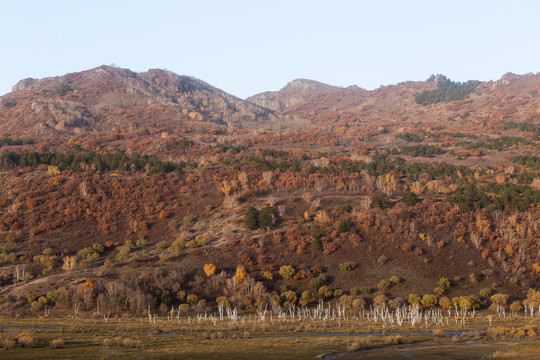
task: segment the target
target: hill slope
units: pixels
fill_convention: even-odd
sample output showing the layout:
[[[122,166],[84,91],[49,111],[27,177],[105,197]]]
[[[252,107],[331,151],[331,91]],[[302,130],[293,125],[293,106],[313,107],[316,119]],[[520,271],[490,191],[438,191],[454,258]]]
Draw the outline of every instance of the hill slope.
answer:
[[[0,99],[3,105],[0,109],[0,133],[18,137],[38,139],[65,135],[93,134],[112,130],[121,131],[130,126],[156,127],[175,130],[189,126],[202,128],[228,124],[249,125],[267,121],[272,112],[235,97],[193,77],[182,76],[163,70],[151,70],[141,73],[135,73],[130,70],[104,66],[89,70],[52,78],[22,80],[13,87],[13,91]]]

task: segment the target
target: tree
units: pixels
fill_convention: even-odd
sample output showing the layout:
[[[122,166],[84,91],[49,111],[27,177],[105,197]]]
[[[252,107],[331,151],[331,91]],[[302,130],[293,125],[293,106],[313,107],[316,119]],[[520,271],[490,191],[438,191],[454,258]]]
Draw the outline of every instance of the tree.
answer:
[[[215,274],[216,270],[216,266],[212,264],[205,264],[203,268],[205,273],[207,276],[211,276]]]
[[[493,304],[495,304],[499,306],[505,306],[507,303],[509,296],[510,295],[499,293],[491,296],[491,300]]]
[[[246,274],[247,275],[244,267],[240,265],[239,265],[236,270],[236,272],[234,276],[234,278],[238,284],[239,284],[243,283],[246,278]]]
[[[266,206],[260,213],[258,217],[258,222],[260,227],[263,228],[268,229],[272,227],[275,221],[276,215],[276,210],[271,206]]]
[[[285,265],[281,267],[280,266],[279,273],[282,277],[284,280],[288,280],[292,278],[294,276],[295,272],[294,268],[292,266],[288,265]]]
[[[400,201],[406,204],[406,205],[413,206],[419,201],[417,196],[416,195],[416,194],[411,191],[406,191],[403,195]]]
[[[374,208],[386,209],[391,206],[390,205],[390,201],[387,194],[383,193],[379,193],[379,194],[373,197],[372,206]]]
[[[421,301],[421,297],[415,294],[411,293],[410,295],[409,293],[408,301],[410,304],[414,306],[420,303]]]
[[[349,219],[343,219],[338,225],[336,229],[338,233],[342,234],[340,233],[350,232],[354,231],[354,228],[352,224]]]
[[[253,206],[249,206],[245,214],[244,219],[244,223],[247,228],[251,230],[257,229],[259,225],[258,220],[258,212]]]
[[[426,294],[422,297],[421,304],[425,307],[433,307],[437,305],[437,297],[434,295],[430,294]]]

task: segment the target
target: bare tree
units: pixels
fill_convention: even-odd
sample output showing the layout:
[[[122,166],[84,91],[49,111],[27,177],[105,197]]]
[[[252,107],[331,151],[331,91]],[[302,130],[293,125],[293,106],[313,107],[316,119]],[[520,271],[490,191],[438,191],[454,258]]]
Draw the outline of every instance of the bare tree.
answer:
[[[373,201],[372,197],[368,196],[366,196],[360,201],[360,205],[362,209],[367,210],[371,208],[372,201]]]
[[[270,171],[266,171],[262,173],[263,180],[265,181],[267,185],[270,185],[272,181],[272,172]]]
[[[62,268],[65,271],[70,271],[76,268],[77,266],[77,256],[66,256],[65,258],[64,256]]]
[[[84,199],[85,198],[88,196],[88,189],[89,191],[88,183],[85,181],[84,181],[79,185],[81,195]]]
[[[242,188],[247,188],[248,180],[247,172],[243,171],[238,174],[238,179],[241,184],[244,187]]]
[[[482,243],[482,239],[479,233],[471,233],[470,235],[470,239],[473,244],[474,245],[476,249],[479,249]]]
[[[322,192],[326,186],[327,184],[326,179],[322,178],[321,178],[317,180],[315,184],[315,188],[318,192]]]
[[[271,195],[268,198],[268,202],[271,207],[275,207],[274,206],[276,203],[277,202],[277,198],[275,196]]]
[[[30,277],[29,273],[27,273],[26,269],[26,265],[17,265],[14,270],[14,284],[18,284],[22,282],[26,282],[29,278]]]
[[[229,208],[233,208],[237,206],[238,204],[238,194],[226,194],[225,197],[224,202],[223,202],[225,207]]]

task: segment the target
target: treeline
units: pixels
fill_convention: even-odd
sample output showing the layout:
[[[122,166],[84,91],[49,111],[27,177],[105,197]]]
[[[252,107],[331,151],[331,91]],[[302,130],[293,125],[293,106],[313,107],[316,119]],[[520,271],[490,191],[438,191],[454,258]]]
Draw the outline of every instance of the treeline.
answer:
[[[142,155],[135,153],[129,156],[125,152],[119,151],[113,153],[107,152],[92,152],[76,153],[44,152],[20,152],[22,153],[8,152],[0,155],[0,163],[3,170],[8,170],[14,167],[28,167],[35,168],[41,165],[54,166],[61,170],[69,170],[78,172],[83,171],[106,172],[110,171],[145,170],[151,173],[160,173],[181,172],[186,163],[175,163],[168,161],[161,161],[154,155]]]
[[[437,89],[430,91],[426,90],[415,96],[415,103],[425,106],[431,104],[432,104],[462,100],[467,98],[471,92],[473,92],[480,83],[479,81],[468,81],[464,83],[458,82],[454,82],[442,75],[437,75]],[[433,76],[430,79],[431,81],[436,78]]]
[[[416,181],[421,174],[428,174],[431,179],[444,179],[448,177],[457,179],[461,176],[465,177],[469,177],[475,174],[473,170],[463,165],[457,166],[445,163],[435,163],[431,164],[414,162],[406,162],[405,159],[398,157],[394,159],[390,159],[382,155],[375,155],[370,162],[356,161],[348,161],[343,159],[338,162],[335,172],[341,172],[358,173],[365,170],[370,176],[380,176],[392,172],[396,173],[399,177],[405,177],[411,181]]]
[[[32,139],[27,140],[17,139],[15,140],[10,137],[6,137],[4,138],[0,138],[0,146],[13,146],[32,145],[36,142]]]
[[[539,156],[529,155],[519,155],[517,156],[513,156],[511,159],[512,162],[537,170],[540,170],[540,158]]]
[[[455,145],[462,147],[466,147],[470,149],[476,149],[483,148],[491,150],[503,151],[516,145],[530,145],[534,143],[524,138],[518,137],[503,136],[498,138],[487,141],[489,142],[481,141],[476,142],[464,141],[459,142]]]
[[[431,158],[431,157],[445,153],[443,149],[437,146],[431,145],[416,145],[412,146],[403,146],[401,149],[401,153],[415,157],[419,156],[423,157],[427,157]]]
[[[285,160],[277,161],[279,160],[272,160],[261,157],[253,156],[246,156],[244,159],[245,162],[250,162],[258,165],[264,171],[274,170],[278,169],[283,172],[288,170],[296,172],[301,172],[301,160],[297,159]]]
[[[424,139],[424,137],[416,134],[410,133],[406,132],[408,133],[404,133],[396,135],[396,138],[404,140],[408,142],[422,142]]]
[[[500,185],[500,184],[489,183],[483,187],[478,186],[472,183],[462,184],[456,189],[454,194],[447,199],[452,203],[457,204],[462,211],[467,212],[476,209],[489,208],[503,210],[507,207],[511,207],[520,211],[524,211],[531,206],[536,206],[540,205],[540,191],[534,190],[527,186],[508,183]],[[489,196],[493,194],[496,196]]]
[[[504,124],[503,128],[504,130],[517,129],[521,131],[528,132],[532,132],[538,134],[536,135],[540,135],[540,124],[526,123],[525,122],[519,123],[513,122],[509,122]]]

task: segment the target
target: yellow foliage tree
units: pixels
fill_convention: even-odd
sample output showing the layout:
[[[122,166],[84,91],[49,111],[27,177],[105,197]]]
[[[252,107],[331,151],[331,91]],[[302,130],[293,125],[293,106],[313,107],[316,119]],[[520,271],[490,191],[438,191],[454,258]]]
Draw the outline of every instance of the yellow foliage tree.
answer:
[[[215,274],[216,270],[216,266],[212,264],[205,264],[203,268],[205,273],[207,276],[211,276]]]
[[[245,268],[241,265],[239,265],[236,270],[236,272],[234,278],[235,278],[237,283],[243,283],[246,277],[246,273]]]

